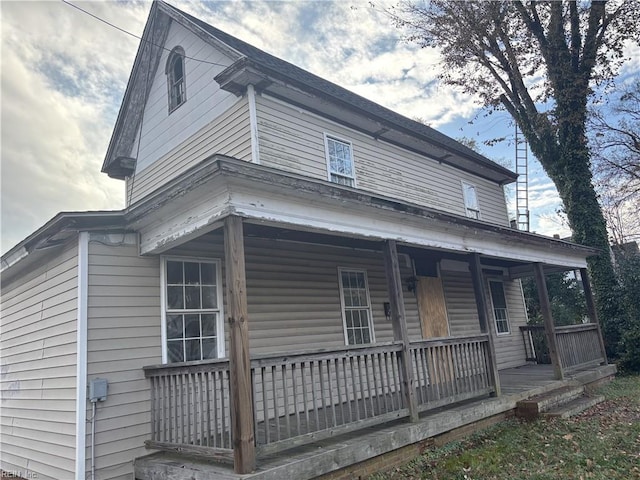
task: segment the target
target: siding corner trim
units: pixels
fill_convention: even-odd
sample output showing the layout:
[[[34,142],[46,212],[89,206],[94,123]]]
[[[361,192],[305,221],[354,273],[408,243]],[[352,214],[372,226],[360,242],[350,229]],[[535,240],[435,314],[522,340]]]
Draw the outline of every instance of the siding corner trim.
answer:
[[[86,480],[86,402],[87,380],[87,336],[88,310],[87,306],[88,296],[88,254],[89,232],[80,232],[78,236],[78,279],[77,302],[76,347],[77,355],[76,378],[76,428],[75,461],[75,480]]]
[[[256,99],[256,94],[254,86],[250,84],[247,87],[247,94],[249,110],[250,126],[251,150],[252,163],[260,164],[259,138],[257,114]]]

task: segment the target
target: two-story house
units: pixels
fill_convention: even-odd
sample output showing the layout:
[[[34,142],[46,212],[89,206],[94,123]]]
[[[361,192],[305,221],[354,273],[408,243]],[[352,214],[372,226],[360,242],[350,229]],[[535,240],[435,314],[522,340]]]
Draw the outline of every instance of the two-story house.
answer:
[[[2,256],[2,470],[42,479],[122,479],[139,478],[235,478],[313,478],[415,444],[429,437],[513,410],[515,402],[583,368],[606,363],[597,323],[555,329],[549,314],[545,326],[554,366],[541,375],[525,374],[517,387],[507,382],[510,372],[531,367],[530,344],[519,329],[528,323],[519,278],[535,274],[544,293],[544,273],[581,269],[587,290],[586,258],[596,252],[588,247],[511,229],[502,186],[515,181],[515,174],[442,134],[264,52],[161,1],[153,3],[103,166],[103,172],[126,183],[126,205],[122,211],[61,213]],[[589,379],[613,374],[611,367],[601,367]]]

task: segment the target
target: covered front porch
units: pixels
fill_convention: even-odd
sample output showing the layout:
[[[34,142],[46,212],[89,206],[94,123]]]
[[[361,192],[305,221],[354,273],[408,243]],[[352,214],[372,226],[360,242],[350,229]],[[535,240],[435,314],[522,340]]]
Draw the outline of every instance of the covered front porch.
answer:
[[[406,308],[410,279],[406,278],[406,266],[401,270],[399,248],[394,240],[377,243],[355,241],[351,247],[375,249],[366,254],[372,258],[381,257],[389,304],[383,310],[392,328],[392,340],[360,345],[298,349],[290,341],[288,350],[269,353],[252,353],[249,347],[249,305],[255,297],[248,294],[246,273],[259,261],[253,253],[247,255],[244,244],[257,245],[265,235],[287,237],[301,239],[296,232],[251,224],[236,216],[229,216],[225,221],[223,235],[226,300],[225,304],[229,350],[228,358],[174,363],[145,367],[151,390],[151,435],[146,447],[187,455],[194,455],[232,465],[236,473],[245,474],[262,469],[268,460],[306,445],[319,445],[326,440],[378,428],[384,431],[386,424],[431,422],[431,414],[445,409],[452,412],[471,400],[503,406],[577,372],[606,362],[597,323],[555,328],[552,319],[543,328],[546,340],[555,339],[551,365],[525,365],[532,345],[529,335],[511,332],[522,344],[521,369],[498,370],[494,311],[485,285],[487,272],[506,262],[475,253],[462,255],[443,252],[438,254],[467,260],[478,332],[474,334],[422,339],[410,338]],[[331,250],[345,239],[305,233],[303,237],[312,244],[325,243],[323,252]],[[540,290],[544,298],[544,265],[535,262],[530,268],[541,279]],[[420,255],[409,246],[401,246],[400,251]],[[199,242],[214,242],[215,231]],[[515,384],[516,374],[523,373],[520,384]],[[478,407],[488,416],[494,410]],[[519,276],[527,272],[522,268],[515,270]],[[189,244],[181,246],[182,251],[189,251]],[[492,402],[495,397],[503,398],[504,402]],[[281,277],[271,272],[275,282]],[[583,280],[588,290],[588,280],[585,274]],[[508,397],[501,393],[510,388]]]
[[[580,246],[384,199],[222,159],[203,166],[209,176],[195,186],[186,180],[164,195],[180,195],[182,204],[194,206],[177,214],[172,209],[163,216],[164,198],[134,208],[130,221],[141,233],[141,252],[151,255],[163,254],[163,295],[169,298],[171,287],[186,292],[171,312],[164,296],[163,357],[177,362],[145,367],[150,387],[150,448],[231,464],[238,475],[259,471],[273,458],[345,435],[360,435],[373,428],[384,430],[387,424],[402,424],[411,432],[430,432],[430,414],[444,408],[452,412],[470,400],[504,406],[499,361],[505,367],[527,364],[526,345],[516,328],[508,325],[509,309],[518,305],[521,326],[527,323],[518,277],[535,274],[545,312],[545,332],[552,361],[552,377],[559,380],[585,366],[607,363],[593,308],[591,324],[555,331],[543,275],[559,269],[582,269],[585,291],[590,292],[584,259],[594,252]],[[205,316],[225,321],[193,338],[185,328],[170,332],[169,323],[199,314],[202,332]],[[183,301],[188,289],[205,289],[218,299],[194,313]],[[223,358],[184,362],[194,341],[201,354],[207,340],[208,349],[215,340]],[[188,264],[200,269],[199,280],[170,280],[170,268],[186,269]],[[493,415],[481,406],[477,413],[482,418]],[[382,448],[395,449],[393,440]],[[206,263],[208,281],[203,281]]]

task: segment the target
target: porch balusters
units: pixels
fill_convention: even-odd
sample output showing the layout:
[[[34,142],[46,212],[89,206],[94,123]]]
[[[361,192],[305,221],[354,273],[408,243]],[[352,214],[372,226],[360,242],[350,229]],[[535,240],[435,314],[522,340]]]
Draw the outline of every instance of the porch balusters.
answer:
[[[403,418],[410,418],[405,382],[404,359],[411,363],[412,382],[417,392],[417,410],[421,412],[464,400],[480,397],[494,391],[490,371],[488,334],[474,336],[411,342],[408,357],[402,357],[404,346],[399,342],[369,346],[350,346],[343,348],[255,356],[251,359],[252,405],[247,415],[255,427],[256,456],[260,457],[325,438]],[[145,376],[151,380],[151,439],[145,443],[151,448],[182,452],[230,461],[237,446],[237,418],[233,418],[230,410],[235,401],[230,379],[231,360],[216,359],[196,362],[145,367]]]
[[[522,333],[528,361],[534,361],[538,363],[551,363],[554,367],[554,373],[557,379],[562,379],[565,374],[583,368],[600,364],[607,365],[607,360],[605,347],[596,311],[591,287],[586,269],[580,269],[590,323],[584,324],[561,326],[555,326],[553,318],[542,264],[534,264],[534,271],[545,326],[531,325],[519,327]]]
[[[494,392],[491,375],[488,369],[490,357],[488,335],[484,334],[471,337],[420,341],[411,343],[411,354],[414,365],[418,395],[418,407],[420,411],[432,409],[444,405],[473,398]]]
[[[351,346],[344,349],[335,349],[312,352],[294,352],[282,355],[267,355],[252,359],[252,374],[254,381],[256,439],[259,455],[267,455],[287,448],[395,419],[406,417],[409,413],[402,396],[402,379],[400,363],[401,344],[396,343],[376,346]]]

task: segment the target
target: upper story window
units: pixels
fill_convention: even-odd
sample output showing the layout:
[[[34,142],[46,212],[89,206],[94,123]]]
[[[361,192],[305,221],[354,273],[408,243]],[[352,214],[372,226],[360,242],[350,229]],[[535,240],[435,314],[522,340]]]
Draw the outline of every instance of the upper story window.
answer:
[[[351,143],[326,135],[325,136],[325,143],[327,160],[328,178],[331,182],[353,187],[355,187],[355,171]]]
[[[185,55],[184,50],[178,46],[173,49],[169,55],[166,66],[166,70],[168,89],[169,113],[170,113],[186,101],[185,61],[184,63]]]
[[[497,334],[508,334],[510,331],[507,306],[503,282],[490,280],[489,284],[494,316],[495,326]]]
[[[368,344],[374,342],[374,335],[371,314],[371,308],[366,271],[358,270],[350,270],[339,268],[339,281],[344,325],[345,341],[346,345]]]
[[[162,313],[165,325],[166,341],[166,360],[170,363],[218,358],[223,355],[224,343],[222,312],[222,299],[219,261],[181,258],[164,258],[163,263],[163,306]]]
[[[467,217],[476,219],[480,219],[480,212],[476,188],[475,185],[462,181],[463,196],[465,207],[465,212]]]

